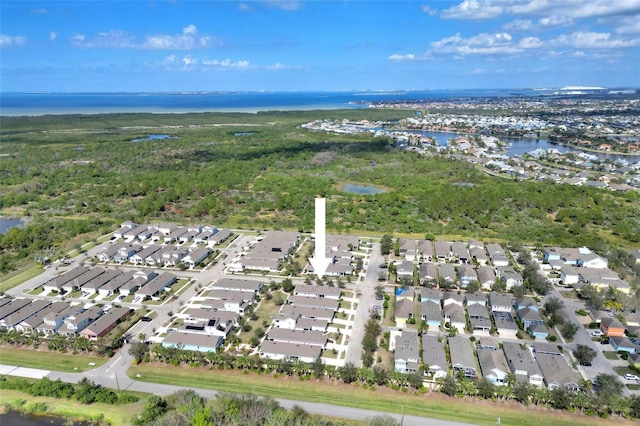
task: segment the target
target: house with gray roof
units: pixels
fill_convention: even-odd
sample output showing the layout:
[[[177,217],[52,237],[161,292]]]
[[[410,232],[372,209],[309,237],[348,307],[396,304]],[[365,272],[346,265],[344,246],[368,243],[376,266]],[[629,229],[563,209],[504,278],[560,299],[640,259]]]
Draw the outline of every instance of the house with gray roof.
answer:
[[[421,320],[425,322],[430,328],[435,329],[439,328],[442,322],[443,316],[441,308],[439,303],[436,303],[431,300],[427,300],[420,303]]]
[[[49,306],[52,302],[45,300],[29,300],[30,303],[25,304],[19,309],[12,312],[0,319],[0,329],[13,330],[21,323],[31,317],[36,315],[41,311]]]
[[[491,292],[488,297],[489,303],[490,308],[491,306],[491,311],[511,312],[512,308],[512,298],[510,295],[496,292]]]
[[[396,273],[398,281],[404,279],[408,279],[413,280],[414,274],[414,270],[415,268],[413,262],[408,260],[404,260],[396,265]]]
[[[49,281],[43,285],[44,291],[49,292],[56,291],[54,292],[59,292],[64,284],[75,279],[89,270],[89,268],[84,266],[80,266],[69,271]]]
[[[433,380],[447,377],[449,373],[449,366],[447,360],[445,348],[445,342],[440,340],[438,336],[423,334],[422,335],[422,359],[425,367],[424,374],[426,376]]]
[[[420,355],[418,335],[417,331],[408,329],[403,330],[401,335],[396,338],[396,342],[394,355],[395,371],[401,373],[407,374],[419,371],[420,363]]]
[[[327,337],[324,333],[315,331],[300,330],[281,328],[272,328],[269,332],[265,339],[279,343],[286,343],[315,346],[319,346],[323,350],[327,343]]]
[[[220,245],[230,238],[233,234],[230,229],[221,229],[217,232],[216,232],[209,236],[207,240],[208,244],[213,246]]]
[[[544,377],[544,382],[549,391],[559,387],[563,387],[573,391],[578,391],[580,388],[578,378],[563,355],[543,353],[536,353],[536,360],[541,371]]]
[[[485,294],[481,291],[475,291],[477,292],[470,293],[466,293],[465,296],[465,300],[467,307],[472,305],[476,305],[487,306],[487,298]]]
[[[495,326],[499,336],[502,338],[517,339],[517,334],[519,330],[518,326],[515,321],[511,313],[502,311],[493,311],[492,314]]]
[[[418,279],[422,285],[434,285],[436,281],[437,276],[437,272],[436,265],[430,262],[427,262],[420,265],[418,269]]]
[[[419,259],[424,262],[432,262],[434,257],[434,253],[433,242],[428,240],[418,240],[418,249]]]
[[[466,243],[462,242],[453,242],[451,245],[451,250],[454,257],[458,261],[463,264],[467,264],[470,260],[470,256],[467,247]]]
[[[446,263],[441,264],[437,264],[436,267],[438,278],[445,281],[450,284],[454,284],[457,278],[457,274],[453,265]]]
[[[15,330],[16,330],[22,333],[29,333],[37,330],[37,328],[43,323],[45,318],[49,316],[53,316],[69,308],[70,304],[69,302],[54,302],[49,305],[41,309],[35,314],[25,319],[15,326]]]
[[[531,326],[536,325],[544,325],[544,321],[538,310],[528,306],[517,310],[516,313],[518,317],[522,322],[525,330],[528,330]]]
[[[300,234],[296,232],[282,231],[271,231],[266,233],[263,239],[257,243],[253,251],[249,253],[238,261],[243,269],[276,272],[280,269],[280,264],[293,250],[300,238]]]
[[[192,269],[197,265],[204,261],[209,255],[212,251],[207,247],[197,247],[197,248],[189,250],[186,256],[181,259],[181,262],[188,266],[190,270]]]
[[[294,306],[315,307],[337,311],[339,307],[340,302],[337,300],[329,298],[323,298],[306,296],[296,295],[291,295],[287,300],[288,303]]]
[[[542,387],[544,384],[544,377],[540,368],[529,350],[524,345],[514,342],[503,341],[502,344],[505,357],[511,373],[515,375],[517,381],[527,382],[535,386]]]
[[[626,352],[632,354],[640,351],[640,346],[636,345],[625,335],[621,336],[611,336],[609,339],[611,345],[615,351],[620,352]]]
[[[458,274],[460,282],[460,288],[466,289],[472,281],[478,281],[478,276],[476,271],[471,264],[464,264],[457,267]]]
[[[478,349],[477,354],[482,376],[495,385],[499,386],[503,386],[507,385],[507,375],[511,373],[503,352],[499,350],[486,350]]]
[[[493,267],[489,266],[479,266],[476,270],[481,286],[482,290],[491,290],[492,286],[496,283],[496,276]]]
[[[306,284],[300,284],[295,286],[294,295],[298,296],[302,296],[322,298],[337,300],[341,299],[341,289],[337,287],[323,286],[314,285]]]
[[[401,238],[399,241],[399,254],[407,260],[412,261],[416,259],[416,250],[417,246],[415,240]]]
[[[98,293],[99,289],[117,277],[122,274],[122,271],[115,269],[109,269],[104,272],[93,279],[86,283],[81,287],[83,291],[94,293]]]
[[[119,288],[128,282],[134,279],[134,271],[127,271],[115,277],[107,282],[98,289],[98,293],[104,297],[109,296],[117,292],[119,292]]]
[[[466,324],[466,320],[465,311],[463,307],[459,305],[455,304],[451,304],[444,306],[443,311],[445,323],[449,323],[451,328],[456,328],[459,333],[463,334]]]
[[[452,253],[451,252],[451,246],[449,242],[443,241],[437,241],[434,243],[435,251],[435,256],[434,261],[436,258],[438,262],[444,262],[451,258]]]
[[[263,281],[245,279],[237,278],[222,278],[209,285],[209,289],[218,289],[240,291],[247,292],[251,292],[255,294],[259,293],[264,285]]]
[[[459,293],[455,291],[445,291],[443,294],[442,301],[443,307],[452,304],[458,305],[462,307],[464,305],[465,295]]]
[[[58,329],[58,333],[68,336],[73,336],[77,335],[89,325],[103,314],[102,308],[97,306],[93,306],[76,314],[71,314],[64,318],[64,324]]]
[[[486,306],[481,305],[477,304],[473,304],[466,307],[473,334],[480,336],[488,336],[492,327],[492,323],[490,318],[490,314]]]
[[[430,301],[434,303],[441,304],[443,298],[443,294],[441,290],[426,287],[422,287],[419,289],[421,302]]]
[[[322,347],[301,344],[277,342],[266,340],[261,344],[260,355],[262,357],[277,360],[285,360],[298,361],[306,363],[313,363],[322,354]]]
[[[396,325],[400,328],[404,327],[409,319],[414,317],[415,307],[413,299],[405,298],[400,299],[396,299],[395,308],[395,316]]]
[[[175,331],[167,334],[162,342],[162,346],[168,348],[179,348],[185,350],[204,352],[216,352],[224,340],[223,336],[216,335],[212,335],[201,333],[195,333],[180,331]]]
[[[470,342],[466,337],[458,335],[458,336],[449,337],[448,340],[452,368],[455,376],[457,375],[458,371],[462,371],[465,377],[468,378],[475,379],[478,375],[477,363],[473,348]]]
[[[473,261],[474,261],[479,265],[488,265],[489,263],[489,258],[487,254],[486,253],[484,248],[476,247],[471,247],[469,250],[469,254],[472,260]]]
[[[79,333],[80,335],[85,337],[90,340],[96,340],[104,336],[113,329],[128,316],[134,311],[132,309],[123,307],[112,307],[103,315],[92,322]]]

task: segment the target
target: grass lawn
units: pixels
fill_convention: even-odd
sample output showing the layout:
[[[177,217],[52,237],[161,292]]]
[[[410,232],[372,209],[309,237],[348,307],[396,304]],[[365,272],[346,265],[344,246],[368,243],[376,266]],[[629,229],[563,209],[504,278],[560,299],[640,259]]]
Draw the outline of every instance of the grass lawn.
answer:
[[[323,380],[300,381],[297,377],[281,377],[275,378],[269,375],[245,374],[238,371],[224,371],[201,368],[173,367],[168,365],[143,364],[129,369],[128,375],[138,380],[197,388],[220,389],[230,392],[247,393],[273,397],[341,405],[365,409],[399,413],[403,410],[405,414],[436,418],[482,425],[495,425],[499,416],[503,424],[528,426],[551,425],[557,426],[602,425],[611,424],[611,421],[573,413],[559,412],[538,407],[526,407],[514,402],[493,402],[470,398],[450,398],[439,393],[429,393],[417,396],[385,388],[378,388],[374,391],[362,391],[358,385],[348,385],[339,381]],[[632,425],[632,422],[616,419],[616,423]]]
[[[286,300],[287,295],[283,292],[279,291],[272,291],[272,298],[268,301],[266,297],[261,296],[261,301],[254,313],[258,316],[258,320],[249,320],[248,316],[246,316],[247,322],[251,327],[251,331],[245,333],[241,333],[240,336],[242,343],[248,344],[256,328],[262,328],[266,332],[266,327],[262,327],[265,320],[270,325],[275,316],[279,311],[281,307],[275,303],[277,295]]]
[[[47,405],[47,414],[56,414],[66,417],[75,418],[96,419],[101,415],[113,425],[130,425],[132,418],[142,412],[143,403],[139,402],[134,404],[118,405],[111,405],[96,403],[89,405],[82,404],[74,400],[52,398],[48,397],[35,397],[19,391],[4,389],[0,391],[0,399],[3,405],[9,405],[13,407],[19,407],[27,400],[29,404],[38,403],[43,403]]]
[[[619,356],[618,356],[617,352],[613,351],[603,351],[604,357],[610,360],[619,360]]]
[[[17,271],[8,274],[0,278],[0,291],[5,292],[35,277],[44,271],[35,263]]]
[[[71,372],[81,372],[95,368],[105,363],[108,358],[100,357],[95,357],[79,354],[74,355],[70,353],[65,354],[56,352],[43,351],[39,351],[31,349],[22,349],[10,347],[2,347],[0,350],[0,363],[9,365],[58,371]],[[89,365],[89,363],[95,363],[95,365]]]

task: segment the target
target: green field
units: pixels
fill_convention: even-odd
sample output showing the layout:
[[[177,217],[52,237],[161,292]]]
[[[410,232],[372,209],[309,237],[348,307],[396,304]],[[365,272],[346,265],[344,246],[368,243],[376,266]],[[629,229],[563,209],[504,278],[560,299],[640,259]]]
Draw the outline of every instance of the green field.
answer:
[[[104,364],[109,359],[101,357],[93,357],[80,354],[73,354],[69,353],[65,354],[56,352],[48,352],[26,349],[20,349],[9,347],[2,347],[0,350],[0,364],[10,365],[24,367],[67,372],[83,372],[95,368]]]
[[[526,407],[514,402],[492,402],[471,398],[450,398],[438,393],[431,393],[414,395],[410,392],[393,391],[387,388],[377,388],[373,391],[356,385],[347,385],[339,381],[322,380],[302,381],[294,377],[280,377],[276,379],[269,375],[247,374],[237,371],[223,371],[200,368],[174,367],[166,365],[148,365],[143,364],[129,369],[128,376],[137,380],[197,388],[215,389],[239,393],[253,393],[259,395],[353,407],[371,410],[407,414],[484,425],[495,425],[497,417],[501,418],[502,425],[536,426],[545,425],[573,426],[586,425],[605,425],[614,423],[604,419],[546,409],[539,407]],[[618,424],[632,424],[634,423],[616,420]]]

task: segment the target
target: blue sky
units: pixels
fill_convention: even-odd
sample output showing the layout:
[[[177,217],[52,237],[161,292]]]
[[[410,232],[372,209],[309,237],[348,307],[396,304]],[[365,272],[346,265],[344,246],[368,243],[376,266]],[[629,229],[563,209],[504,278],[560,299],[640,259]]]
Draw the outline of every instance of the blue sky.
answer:
[[[45,1],[1,0],[0,5],[0,91],[62,91],[66,92],[153,91],[364,90],[553,87],[570,86],[640,87],[640,0],[518,0],[350,1],[179,1]]]

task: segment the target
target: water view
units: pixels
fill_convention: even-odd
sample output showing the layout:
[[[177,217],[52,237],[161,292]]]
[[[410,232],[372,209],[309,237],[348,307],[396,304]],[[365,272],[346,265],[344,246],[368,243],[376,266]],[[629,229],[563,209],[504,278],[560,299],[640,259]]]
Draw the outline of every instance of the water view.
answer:
[[[156,140],[177,139],[177,136],[172,136],[164,134],[151,134],[144,138],[139,138],[131,140],[131,142],[138,142],[154,140]]]
[[[346,183],[342,186],[342,190],[346,192],[351,193],[362,195],[370,195],[387,192],[387,190],[376,186],[359,184]]]
[[[39,414],[21,413],[12,409],[0,414],[0,425],[23,426],[85,426],[90,423],[85,422],[74,422],[62,417]]]
[[[23,226],[24,223],[19,219],[11,218],[7,219],[3,218],[0,218],[0,234],[4,234],[6,233],[11,229],[15,227],[19,227]]]

